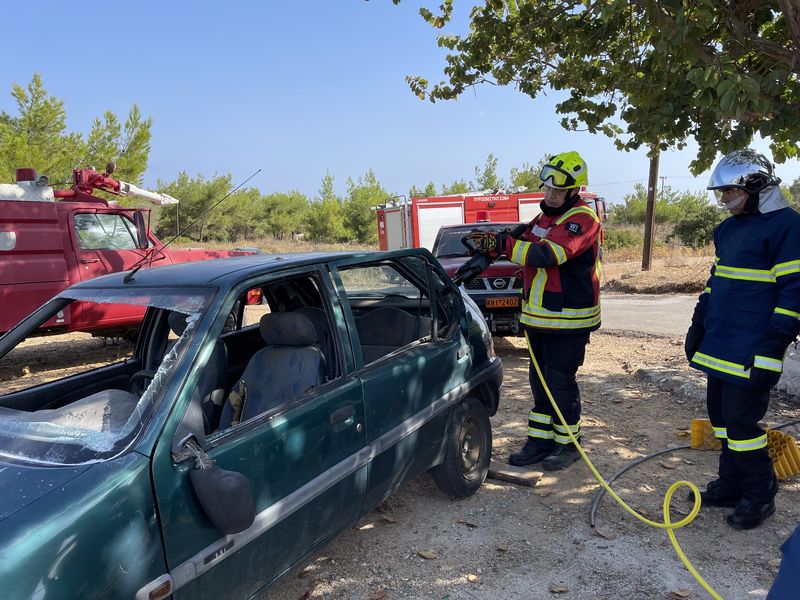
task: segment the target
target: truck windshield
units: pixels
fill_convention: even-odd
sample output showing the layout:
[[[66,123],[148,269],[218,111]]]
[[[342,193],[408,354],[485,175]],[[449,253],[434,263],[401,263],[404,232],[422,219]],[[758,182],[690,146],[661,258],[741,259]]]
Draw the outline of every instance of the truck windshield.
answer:
[[[213,293],[212,289],[89,289],[67,290],[0,339],[0,460],[44,465],[78,465],[106,460],[122,453],[133,443],[152,414],[185,348],[194,336],[198,320]],[[101,315],[118,314],[126,328],[93,334],[51,329],[50,335],[42,336],[40,325],[67,320],[79,310],[83,314]],[[180,321],[180,330],[172,325]],[[23,337],[27,330],[34,335]],[[140,325],[145,314],[145,326]]]
[[[511,229],[517,225],[514,223],[475,223],[466,225],[462,227],[441,229],[433,253],[435,257],[439,258],[462,257],[468,256],[467,248],[461,243],[461,238],[468,233],[473,230],[498,232]]]

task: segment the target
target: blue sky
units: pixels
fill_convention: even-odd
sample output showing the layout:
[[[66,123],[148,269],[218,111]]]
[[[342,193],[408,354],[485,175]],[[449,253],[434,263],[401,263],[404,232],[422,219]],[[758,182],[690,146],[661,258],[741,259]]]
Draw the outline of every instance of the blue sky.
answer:
[[[512,88],[480,87],[453,102],[420,102],[406,86],[404,75],[422,75],[433,82],[441,79],[445,53],[436,46],[435,32],[417,15],[420,4],[433,7],[439,3],[405,0],[399,7],[386,0],[229,1],[113,2],[87,1],[20,3],[0,0],[3,15],[16,15],[4,28],[4,58],[0,68],[0,110],[14,112],[11,82],[27,84],[35,71],[41,72],[47,92],[65,100],[70,130],[87,133],[93,118],[110,109],[123,117],[134,102],[153,120],[150,160],[144,183],[153,187],[158,179],[173,180],[181,170],[194,174],[231,173],[238,182],[260,167],[263,172],[250,183],[264,192],[298,190],[314,196],[326,171],[335,176],[337,193],[345,193],[347,177],[357,178],[370,167],[387,190],[405,195],[411,185],[423,186],[431,179],[439,186],[461,178],[470,179],[491,151],[499,160],[499,174],[506,179],[511,168],[537,162],[542,155],[572,149],[580,151],[589,163],[590,185],[614,203],[632,190],[635,181],[646,183],[648,162],[644,152],[619,153],[606,136],[564,131],[560,126],[553,95],[532,100]],[[703,189],[709,175],[692,178],[687,168],[695,153],[692,143],[686,150],[662,153],[660,173],[674,189]],[[800,178],[800,162],[791,160],[776,169],[785,182]],[[472,3],[456,1],[459,27]],[[768,152],[766,141],[756,141],[753,146]]]

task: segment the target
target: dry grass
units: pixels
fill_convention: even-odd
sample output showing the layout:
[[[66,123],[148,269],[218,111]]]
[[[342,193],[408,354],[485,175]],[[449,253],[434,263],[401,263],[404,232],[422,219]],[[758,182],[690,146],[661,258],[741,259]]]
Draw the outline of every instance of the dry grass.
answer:
[[[662,246],[654,250],[650,271],[641,271],[642,255],[642,248],[626,248],[606,255],[604,263],[603,286],[604,291],[627,293],[655,294],[662,293],[697,293],[704,289],[713,259],[713,248],[709,247],[697,249],[669,246]]]

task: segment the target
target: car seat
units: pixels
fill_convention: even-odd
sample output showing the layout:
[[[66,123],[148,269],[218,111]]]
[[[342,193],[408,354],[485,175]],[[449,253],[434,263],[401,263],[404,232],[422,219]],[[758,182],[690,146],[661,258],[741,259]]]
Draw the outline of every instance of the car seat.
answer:
[[[228,376],[228,358],[227,347],[222,340],[218,339],[206,365],[203,369],[193,398],[199,398],[200,405],[203,413],[207,432],[214,431],[219,421],[225,400]],[[167,320],[171,331],[179,337],[183,334],[187,326],[188,315],[177,311],[172,311],[169,315]],[[165,351],[165,356],[178,341],[169,342]]]
[[[401,347],[425,336],[430,334],[432,320],[428,317],[414,316],[401,309],[392,307],[379,307],[355,318],[355,323],[363,355],[364,363],[368,364]]]
[[[308,317],[295,312],[287,313],[270,313],[261,317],[259,328],[266,347],[256,352],[247,364],[240,379],[232,388],[242,397],[238,408],[231,400],[231,395],[224,406],[220,421],[220,428],[226,428],[254,417],[292,400],[299,398],[311,388],[321,385],[324,380],[324,358],[319,348],[316,330]]]

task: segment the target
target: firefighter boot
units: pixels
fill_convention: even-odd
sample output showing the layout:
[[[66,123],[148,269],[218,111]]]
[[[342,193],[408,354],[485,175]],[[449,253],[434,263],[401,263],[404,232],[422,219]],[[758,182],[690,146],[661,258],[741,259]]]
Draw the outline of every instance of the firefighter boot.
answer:
[[[579,459],[580,455],[576,447],[572,444],[556,444],[556,448],[543,462],[542,466],[544,470],[559,470],[564,469]]]
[[[724,482],[722,479],[717,479],[708,483],[705,491],[700,492],[702,504],[700,508],[709,507],[726,507],[731,508],[736,506],[741,499],[742,494],[738,487],[733,487],[732,484]],[[688,500],[693,503],[695,498],[693,490],[688,492]]]
[[[746,498],[742,498],[736,506],[734,511],[726,517],[727,523],[733,528],[739,530],[746,530],[754,528],[761,524],[764,520],[775,512],[775,505],[774,500],[770,500],[764,503],[758,503]]]
[[[519,452],[510,455],[508,463],[513,466],[525,466],[537,463],[549,456],[553,451],[555,442],[535,439],[529,437],[525,444]]]
[[[745,530],[754,528],[761,524],[764,520],[775,512],[774,498],[777,493],[778,487],[777,479],[770,462],[767,482],[762,483],[757,487],[750,488],[751,492],[744,495],[737,505],[732,513],[727,516],[727,523],[733,528],[739,530]],[[752,481],[757,478],[745,477]]]

